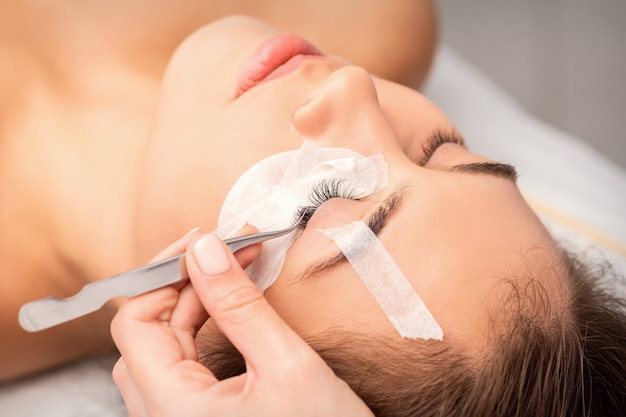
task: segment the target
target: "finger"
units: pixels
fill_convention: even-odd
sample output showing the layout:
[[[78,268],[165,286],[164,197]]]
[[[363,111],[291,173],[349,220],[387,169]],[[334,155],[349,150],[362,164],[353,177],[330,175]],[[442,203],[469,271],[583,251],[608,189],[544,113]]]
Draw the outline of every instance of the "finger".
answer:
[[[195,378],[208,385],[215,383],[216,379],[206,368],[189,358],[189,352],[195,350],[193,334],[170,326],[170,321],[179,302],[179,292],[172,287],[166,287],[128,300],[123,304],[112,322],[111,331],[114,340],[125,361],[128,371],[138,390],[148,396],[145,400],[150,403],[165,401],[161,396],[168,391],[168,385],[180,378],[180,363],[191,362],[198,366],[192,369],[199,374]],[[188,286],[182,290],[184,294],[192,293],[192,288]]]
[[[181,288],[176,308],[173,309],[169,325],[173,330],[177,336],[185,355],[185,359],[190,359],[197,360],[197,351],[195,341],[195,337],[202,326],[208,318],[208,314],[191,286]],[[260,251],[260,244],[244,249],[250,249],[247,251],[240,251],[235,255],[238,261],[244,268],[254,260]],[[197,232],[193,231],[174,244],[170,246],[170,250],[179,250],[182,244],[189,244],[189,238],[197,237]],[[258,232],[258,229],[251,225],[247,224],[237,232],[234,236],[241,236]]]
[[[200,229],[196,228],[190,231],[182,237],[165,248],[152,258],[150,262],[154,262],[183,252],[186,250],[187,246],[201,234]]]
[[[128,360],[143,356],[148,351],[161,350],[165,346],[170,349],[171,335],[168,324],[172,313],[178,301],[179,292],[171,287],[166,287],[161,289],[132,298],[123,303],[111,324],[111,331],[113,338],[121,353]],[[184,358],[179,350],[174,349],[172,353],[168,351],[167,360],[179,360]]]
[[[235,253],[235,257],[243,269],[247,268],[258,256],[261,250],[262,245],[259,243],[244,248],[240,250]],[[256,227],[249,224],[247,224],[234,234],[233,237],[249,235],[250,234],[258,233],[259,231]],[[193,235],[196,239],[200,235]]]
[[[113,380],[123,398],[129,417],[131,416],[136,417],[148,415],[148,410],[144,401],[128,372],[123,357],[116,362],[112,374]]]
[[[189,244],[197,238],[202,233],[198,227],[190,231],[178,240],[174,242],[154,256],[149,262],[154,262],[184,252]],[[259,243],[242,249],[236,252],[235,257],[239,263],[244,269],[256,259],[261,249],[261,243]],[[254,225],[246,224],[231,237],[243,236],[251,234],[258,233],[259,231]]]
[[[123,356],[129,373],[139,388],[151,392],[159,392],[158,381],[163,380],[165,374],[183,361],[197,359],[197,354],[194,338],[198,330],[207,318],[207,314],[191,286],[184,286],[178,291],[171,287],[162,289],[136,297],[123,304],[111,325],[111,331],[115,342]],[[158,254],[155,259],[166,257],[182,251],[197,235],[198,231],[192,231]],[[244,265],[252,261],[261,249],[258,246],[240,254]],[[247,225],[238,232],[238,234],[249,234],[258,231],[253,226]],[[202,367],[208,375],[207,384],[217,381],[210,372]]]
[[[312,352],[306,343],[295,334],[266,301],[262,294],[250,280],[223,243],[213,235],[205,235],[197,240],[187,251],[187,262],[191,280],[200,300],[224,335],[228,338],[244,357],[249,367],[260,373],[266,372],[275,373],[277,364],[287,357],[293,357],[295,352]]]
[[[166,321],[173,330],[179,341],[193,338],[208,316],[204,308],[191,287],[178,286],[180,294],[171,291],[163,292],[156,291],[140,296],[125,304],[124,308],[112,323],[112,331],[119,335],[120,343],[125,343],[127,335],[132,337],[132,333],[125,331],[134,324],[142,324],[154,321],[161,322]],[[184,250],[195,237],[200,233],[198,229],[194,229],[155,256],[155,260],[171,256]],[[253,245],[248,252],[240,251],[240,255],[244,265],[253,261],[260,249],[259,245]],[[253,225],[246,225],[235,234],[235,236],[244,235],[259,232]],[[197,355],[195,350],[187,349],[188,345],[183,345],[183,358],[192,358]]]
[[[198,356],[195,338],[200,329],[209,317],[209,316],[197,295],[194,288],[188,283],[185,287],[181,289],[178,302],[172,313],[169,325],[177,337],[184,354],[185,359],[197,360]]]

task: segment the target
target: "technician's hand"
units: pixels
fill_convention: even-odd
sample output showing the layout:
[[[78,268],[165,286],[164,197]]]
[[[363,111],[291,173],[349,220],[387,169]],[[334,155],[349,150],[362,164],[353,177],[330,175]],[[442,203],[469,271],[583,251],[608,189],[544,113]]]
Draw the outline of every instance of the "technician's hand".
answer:
[[[373,416],[371,412],[346,383],[339,379],[320,357],[296,334],[281,319],[242,270],[239,262],[246,266],[258,253],[259,248],[239,252],[236,259],[222,242],[212,235],[195,234],[184,238],[162,253],[162,257],[178,252],[188,245],[186,260],[191,283],[178,288],[168,287],[130,299],[122,306],[112,323],[113,337],[122,355],[113,372],[115,382],[123,396],[130,416],[344,416]],[[245,358],[247,369],[245,374],[219,382],[209,370],[198,362],[194,337],[209,315]]]

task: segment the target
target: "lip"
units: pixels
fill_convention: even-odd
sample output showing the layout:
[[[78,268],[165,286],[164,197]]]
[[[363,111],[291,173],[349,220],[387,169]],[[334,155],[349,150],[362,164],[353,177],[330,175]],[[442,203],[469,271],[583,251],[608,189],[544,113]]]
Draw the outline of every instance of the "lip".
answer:
[[[279,33],[265,40],[250,57],[246,62],[240,72],[237,81],[236,98],[258,84],[275,79],[279,78],[295,70],[305,61],[309,59],[318,59],[324,56],[317,48],[307,41],[293,34]]]

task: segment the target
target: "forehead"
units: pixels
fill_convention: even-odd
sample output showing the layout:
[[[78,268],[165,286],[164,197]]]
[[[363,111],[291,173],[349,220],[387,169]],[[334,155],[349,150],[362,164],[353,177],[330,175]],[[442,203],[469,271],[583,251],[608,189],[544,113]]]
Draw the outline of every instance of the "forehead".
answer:
[[[556,246],[543,226],[511,182],[478,175],[439,173],[418,181],[413,181],[407,186],[402,205],[379,237],[398,265],[444,329],[444,333],[462,335],[468,340],[477,340],[476,335],[489,333],[490,317],[497,316],[512,287],[502,283],[517,283],[522,286],[530,279],[537,281],[551,292],[560,291],[563,282],[554,274],[546,274],[560,259]]]

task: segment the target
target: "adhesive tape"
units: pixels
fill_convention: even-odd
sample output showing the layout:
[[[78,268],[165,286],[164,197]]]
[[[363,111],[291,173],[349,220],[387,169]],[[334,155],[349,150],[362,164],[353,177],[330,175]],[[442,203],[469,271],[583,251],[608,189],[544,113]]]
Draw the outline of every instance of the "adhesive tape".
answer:
[[[443,331],[410,283],[373,232],[361,221],[357,221],[338,228],[318,229],[335,242],[397,331],[402,337],[409,338],[431,339],[442,340],[443,336]]]
[[[348,149],[319,147],[307,139],[299,150],[277,154],[259,162],[244,173],[232,188],[223,205],[218,221],[217,235],[222,238],[229,237],[248,222],[263,231],[277,230],[288,227],[292,224],[297,208],[311,204],[308,199],[313,186],[324,180],[341,179],[343,185],[349,187],[355,198],[362,198],[387,186],[387,165],[382,155],[378,154],[367,157]],[[262,292],[272,285],[280,272],[287,251],[294,239],[293,234],[264,242],[259,257],[245,270]]]

